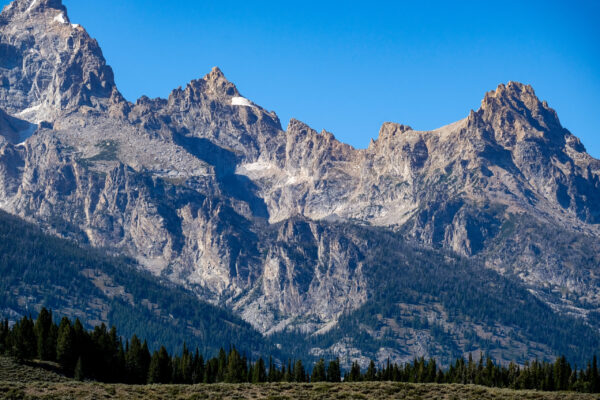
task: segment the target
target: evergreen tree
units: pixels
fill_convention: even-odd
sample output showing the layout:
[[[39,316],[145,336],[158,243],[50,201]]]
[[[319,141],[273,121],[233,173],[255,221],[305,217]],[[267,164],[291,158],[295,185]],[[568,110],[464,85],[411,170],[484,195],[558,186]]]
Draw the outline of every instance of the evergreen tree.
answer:
[[[83,381],[84,379],[84,373],[82,361],[81,357],[78,357],[77,361],[75,365],[74,372],[74,378],[79,381]]]
[[[284,382],[290,382],[292,381],[291,368],[291,362],[288,358],[287,369],[285,365],[282,365],[282,369],[281,373],[282,377],[281,380]]]
[[[125,362],[128,382],[134,384],[142,384],[146,383],[148,374],[149,360],[150,356],[147,347],[146,342],[144,347],[137,336],[133,335],[125,356]]]
[[[140,375],[143,376],[143,381],[144,383],[147,379],[148,373],[151,360],[151,355],[149,350],[148,345],[146,340],[143,341],[140,359],[140,364],[143,374]]]
[[[1,323],[0,324],[0,354],[7,354],[9,351],[9,346],[8,346],[10,330],[9,327],[8,319],[6,319]]]
[[[269,361],[268,380],[270,382],[274,382],[279,381],[280,377],[279,377],[277,372],[278,372],[273,362],[272,356],[269,356]]]
[[[127,377],[127,372],[125,355],[125,350],[123,346],[122,339],[119,339],[115,362],[114,367],[114,373],[111,382],[117,382],[121,381]]]
[[[254,364],[251,382],[254,383],[259,383],[266,382],[267,380],[267,374],[265,364],[263,359],[259,358],[255,365]]]
[[[225,377],[225,382],[230,383],[239,383],[244,382],[247,378],[246,363],[242,361],[240,355],[236,349],[232,348],[227,358],[227,367]]]
[[[359,362],[354,361],[352,364],[348,377],[348,380],[352,382],[357,382],[361,380],[361,374],[360,367],[358,363]]]
[[[426,375],[425,382],[435,382],[437,377],[437,365],[435,359],[430,359],[428,363],[427,362]]]
[[[73,371],[77,358],[76,353],[74,333],[68,318],[63,317],[58,328],[56,351],[56,358],[59,364],[68,372]]]
[[[111,354],[109,361],[109,367],[111,372],[108,376],[109,382],[114,382],[118,381],[121,377],[126,376],[125,355],[123,347],[122,339],[117,335],[116,327],[112,326],[109,332],[109,343]]]
[[[173,383],[191,383],[192,379],[193,365],[193,358],[184,341],[182,352],[180,357],[175,357],[173,364]]]
[[[259,383],[253,381],[254,377],[254,373],[256,365],[257,364],[249,363],[247,370],[247,375],[245,379],[245,382],[254,383]]]
[[[340,382],[341,378],[341,374],[340,361],[338,357],[334,360],[329,362],[329,364],[327,370],[327,381],[332,382]]]
[[[198,354],[200,353],[197,347],[194,357],[193,364],[192,383],[195,384],[203,382],[205,370],[204,360],[202,355]]]
[[[325,361],[322,357],[320,360],[316,362],[313,368],[311,376],[311,382],[319,382],[326,381]]]
[[[373,360],[370,360],[370,362],[364,378],[365,378],[366,381],[374,381],[376,376],[376,369],[375,364]]]
[[[461,382],[471,384],[475,383],[476,368],[471,353],[469,353],[468,362],[467,366],[466,367],[467,371],[466,372],[466,381]]]
[[[223,382],[225,379],[225,375],[227,368],[227,356],[225,350],[222,348],[220,348],[218,358],[218,366],[217,375],[215,381],[216,382]]]
[[[213,383],[217,382],[219,368],[220,360],[216,358],[212,358],[206,363],[205,370],[204,383]]]
[[[17,323],[13,329],[13,355],[19,360],[26,360],[33,359],[37,354],[37,340],[35,332],[33,320],[31,318],[23,317],[20,322]]]
[[[42,308],[37,318],[35,325],[35,329],[37,340],[37,357],[42,360],[46,360],[51,361],[55,360],[56,354],[55,344],[56,342],[56,338],[53,331],[52,313],[45,308]]]
[[[569,381],[571,373],[570,369],[568,365],[564,356],[560,356],[562,357],[557,358],[554,364],[554,368],[553,368],[555,388],[553,389],[560,391],[567,390],[569,386]]]
[[[597,358],[595,354],[593,357],[591,373],[589,378],[590,386],[590,391],[593,393],[599,393],[600,391],[600,379],[597,362]]]
[[[170,383],[172,376],[172,370],[171,359],[163,345],[160,350],[153,353],[149,366],[148,379],[148,384],[159,383]]]
[[[305,382],[306,380],[306,375],[304,367],[301,360],[297,360],[295,364],[294,365],[294,381],[297,382]]]
[[[89,336],[85,330],[80,320],[77,317],[75,321],[72,325],[73,334],[74,338],[75,354],[77,354],[85,358],[89,350],[88,338]]]

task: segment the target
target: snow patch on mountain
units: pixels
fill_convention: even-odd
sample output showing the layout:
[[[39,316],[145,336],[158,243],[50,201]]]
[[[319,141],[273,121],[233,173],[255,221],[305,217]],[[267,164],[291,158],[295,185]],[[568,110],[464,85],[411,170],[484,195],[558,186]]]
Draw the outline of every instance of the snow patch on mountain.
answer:
[[[54,21],[60,23],[64,25],[69,23],[65,20],[65,18],[64,13],[60,12],[54,19]]]
[[[276,165],[270,162],[262,161],[258,161],[251,163],[244,164],[239,166],[239,169],[242,170],[254,172],[266,171],[272,169],[277,169]]]
[[[242,97],[237,96],[232,98],[231,104],[235,106],[240,106],[255,107],[253,103],[247,99],[243,97]]]
[[[26,115],[34,112],[39,110],[42,106],[43,105],[40,104],[33,106],[23,110],[15,115],[20,116],[26,116]]]

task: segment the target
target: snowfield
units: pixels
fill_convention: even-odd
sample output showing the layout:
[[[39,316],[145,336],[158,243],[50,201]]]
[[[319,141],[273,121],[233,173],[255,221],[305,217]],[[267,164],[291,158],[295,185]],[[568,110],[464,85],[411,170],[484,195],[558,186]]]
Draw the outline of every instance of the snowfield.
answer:
[[[253,103],[247,99],[243,97],[242,97],[237,96],[232,98],[231,104],[235,106],[240,106],[255,107]]]

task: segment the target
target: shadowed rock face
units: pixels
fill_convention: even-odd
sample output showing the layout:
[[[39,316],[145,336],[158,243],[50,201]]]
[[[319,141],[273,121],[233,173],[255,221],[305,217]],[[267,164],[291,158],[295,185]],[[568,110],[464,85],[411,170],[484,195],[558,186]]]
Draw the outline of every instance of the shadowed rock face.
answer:
[[[460,121],[425,133],[388,121],[367,149],[358,150],[336,140],[331,132],[318,132],[294,119],[284,132],[277,116],[244,98],[218,68],[161,99],[140,98],[134,105],[121,98],[98,44],[82,27],[71,23],[60,0],[15,0],[0,14],[0,110],[0,205],[4,210],[32,219],[54,233],[132,254],[146,269],[192,288],[202,297],[231,307],[265,334],[295,328],[307,333],[330,330],[340,316],[365,304],[379,286],[364,271],[376,267],[365,262],[373,252],[383,251],[361,232],[344,227],[372,225],[393,233],[397,239],[446,250],[471,258],[503,274],[513,275],[557,311],[585,317],[600,305],[598,261],[577,247],[582,243],[597,249],[600,242],[600,162],[589,156],[578,139],[562,127],[554,110],[536,97],[532,88],[512,81],[485,95],[481,108]]]

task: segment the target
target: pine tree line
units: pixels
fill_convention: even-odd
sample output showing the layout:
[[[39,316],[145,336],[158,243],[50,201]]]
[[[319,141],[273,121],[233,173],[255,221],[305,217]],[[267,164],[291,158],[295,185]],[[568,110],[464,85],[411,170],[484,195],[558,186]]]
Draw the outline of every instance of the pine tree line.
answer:
[[[526,362],[524,366],[520,366],[512,362],[507,366],[497,364],[491,358],[480,356],[479,361],[475,362],[470,354],[469,359],[459,358],[445,370],[440,369],[434,359],[415,358],[412,363],[407,363],[403,365],[391,364],[389,360],[384,367],[377,368],[372,360],[366,371],[362,372],[358,362],[353,362],[351,368],[344,376],[344,381],[352,382],[365,381],[392,381],[416,383],[442,383],[473,384],[492,387],[519,389],[531,389],[547,391],[572,391],[600,393],[600,377],[597,364],[597,358],[593,355],[593,360],[587,363],[587,368],[579,370],[571,367],[564,356],[558,357],[554,363],[537,361]]]
[[[225,382],[229,383],[296,382],[341,382],[342,374],[339,358],[328,362],[321,358],[308,371],[301,360],[289,360],[278,367],[269,356],[267,365],[262,357],[251,361],[234,347],[227,352],[222,348],[216,357],[205,360],[198,350],[191,352],[184,343],[180,355],[170,355],[164,346],[151,354],[146,341],[142,341],[135,335],[124,343],[113,326],[110,330],[103,324],[87,332],[77,318],[74,322],[63,316],[59,324],[54,324],[51,312],[43,308],[35,321],[30,317],[24,317],[10,328],[7,320],[0,324],[0,354],[12,356],[20,360],[38,359],[58,362],[66,374],[81,380],[85,379],[134,384],[160,383],[188,384]],[[373,360],[364,372],[356,361],[343,376],[345,382],[376,381],[390,381],[420,383],[444,383],[475,384],[493,387],[558,391],[600,392],[600,379],[596,356],[583,368],[572,367],[562,355],[554,363],[534,361],[523,366],[511,363],[507,366],[497,364],[490,358],[481,356],[476,363],[470,355],[468,359],[459,358],[444,370],[439,367],[434,359],[415,358],[412,363],[401,365],[387,361],[386,365],[378,368]]]

